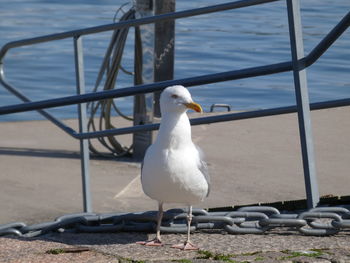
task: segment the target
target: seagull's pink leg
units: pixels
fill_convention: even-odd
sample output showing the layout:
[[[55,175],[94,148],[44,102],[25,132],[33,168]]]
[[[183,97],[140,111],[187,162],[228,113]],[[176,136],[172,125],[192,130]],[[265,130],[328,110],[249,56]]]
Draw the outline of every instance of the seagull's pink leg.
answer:
[[[135,243],[138,244],[146,246],[163,246],[162,242],[156,238],[154,240],[146,241],[139,241]]]
[[[189,241],[184,242],[186,243],[180,244],[176,244],[170,247],[179,249],[184,250],[198,250],[200,249]]]
[[[161,246],[163,245],[161,239],[160,232],[160,228],[162,220],[163,214],[163,202],[159,202],[158,209],[157,223],[156,234],[156,238],[152,240],[148,241],[143,241],[135,242],[138,244],[148,246]]]
[[[182,244],[176,244],[171,247],[183,250],[198,250],[199,248],[193,244],[190,240],[190,229],[192,218],[192,206],[189,206],[189,208],[187,218],[187,228],[188,226],[187,235],[187,240]]]

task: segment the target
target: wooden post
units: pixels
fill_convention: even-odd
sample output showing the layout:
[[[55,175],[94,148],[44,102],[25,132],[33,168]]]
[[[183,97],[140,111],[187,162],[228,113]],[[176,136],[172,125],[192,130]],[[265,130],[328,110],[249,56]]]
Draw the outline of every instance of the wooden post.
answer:
[[[135,85],[148,83],[152,83],[154,79],[153,67],[154,63],[154,24],[146,24],[136,28],[135,33],[135,80],[134,78]],[[153,122],[153,94],[144,94],[134,96],[134,125],[141,125],[151,123]],[[137,160],[142,160],[147,149],[152,143],[152,134],[151,130],[146,132],[138,132],[133,134],[133,158]],[[140,18],[154,15],[153,8],[153,0],[136,0],[135,6],[136,12],[136,18]],[[141,46],[137,44],[141,42]]]
[[[142,45],[135,48],[135,82],[136,85],[143,84],[172,79],[174,70],[174,21],[164,21],[159,23],[143,25],[136,29],[135,40],[137,41],[141,40]],[[134,125],[141,125],[153,122],[153,116],[160,117],[159,98],[160,92],[152,94],[136,95],[134,101]],[[138,18],[161,14],[175,11],[175,0],[136,0],[135,6],[136,12],[136,17]],[[133,158],[137,160],[142,160],[147,149],[152,143],[152,131],[146,132],[133,133]]]
[[[155,48],[154,71],[154,80],[155,82],[173,79],[174,71],[174,55],[175,33],[175,21],[173,20],[166,21],[155,23]],[[175,12],[175,0],[154,0],[154,9],[155,15],[163,14],[166,13]],[[160,92],[154,92],[154,117],[161,117],[159,102]]]

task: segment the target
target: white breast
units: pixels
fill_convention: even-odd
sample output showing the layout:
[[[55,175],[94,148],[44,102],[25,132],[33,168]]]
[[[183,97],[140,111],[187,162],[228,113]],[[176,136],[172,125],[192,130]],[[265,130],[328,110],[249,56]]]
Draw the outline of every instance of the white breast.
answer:
[[[148,150],[145,156],[141,179],[144,192],[151,198],[159,201],[173,203],[180,203],[188,205],[199,203],[206,197],[208,190],[208,183],[198,167],[200,161],[198,152],[196,148],[192,143],[186,147],[176,149],[160,149],[152,145]]]

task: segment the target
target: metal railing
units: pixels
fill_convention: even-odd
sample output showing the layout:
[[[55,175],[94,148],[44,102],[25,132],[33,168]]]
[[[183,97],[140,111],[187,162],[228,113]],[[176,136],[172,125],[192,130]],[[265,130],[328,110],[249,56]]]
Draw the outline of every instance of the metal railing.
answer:
[[[183,85],[188,87],[220,82],[293,71],[296,96],[297,100],[297,105],[238,113],[231,113],[213,116],[191,119],[191,124],[196,125],[290,113],[294,112],[298,113],[300,135],[306,191],[308,207],[315,207],[319,200],[319,196],[314,164],[313,147],[310,116],[308,111],[350,105],[350,98],[309,104],[305,68],[313,64],[346,30],[350,25],[350,11],[341,20],[320,42],[308,55],[304,56],[302,43],[299,0],[286,0],[291,46],[292,60],[284,62],[262,66],[199,76],[188,78],[172,80],[124,88],[85,94],[82,40],[83,36],[122,28],[138,26],[165,20],[177,19],[226,10],[235,9],[277,1],[279,0],[242,0],[213,6],[165,14],[94,27],[87,28],[6,43],[0,51],[0,83],[10,92],[21,99],[24,103],[0,107],[0,115],[36,110],[71,136],[81,141],[81,154],[83,189],[84,211],[88,212],[92,211],[89,180],[89,151],[86,139],[106,136],[117,135],[158,129],[159,124],[151,124],[93,132],[87,132],[85,102],[129,96],[159,91],[171,85]],[[77,85],[77,95],[33,102],[5,80],[4,63],[4,57],[9,50],[14,48],[63,39],[72,38],[74,42],[74,48]],[[64,106],[78,103],[79,111],[79,128],[78,132],[69,127],[43,109]]]

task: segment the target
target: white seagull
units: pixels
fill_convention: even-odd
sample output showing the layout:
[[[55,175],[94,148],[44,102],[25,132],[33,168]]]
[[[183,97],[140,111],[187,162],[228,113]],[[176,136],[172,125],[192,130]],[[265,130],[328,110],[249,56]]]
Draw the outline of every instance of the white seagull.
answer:
[[[163,203],[180,203],[188,206],[187,227],[188,225],[187,240],[182,244],[173,245],[172,247],[187,250],[194,250],[199,249],[190,242],[190,228],[192,217],[192,205],[201,202],[204,198],[208,196],[210,185],[207,166],[203,159],[201,151],[192,141],[191,136],[191,127],[186,111],[191,108],[197,112],[202,112],[201,106],[193,101],[189,92],[185,87],[179,85],[166,88],[162,93],[160,99],[160,106],[162,118],[158,135],[154,143],[147,149],[142,166],[141,179],[143,190],[150,198],[158,201],[159,208],[157,220],[156,238],[151,241],[137,243],[149,246],[162,246],[160,230],[163,214]]]

